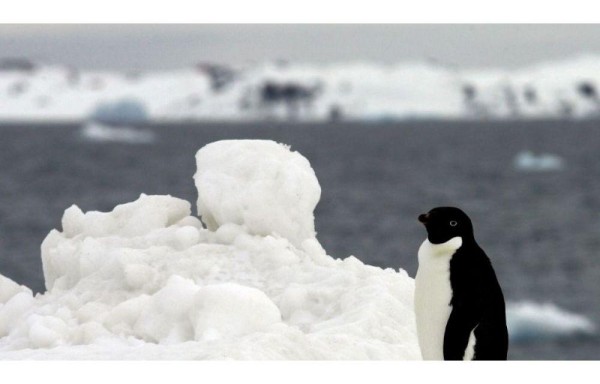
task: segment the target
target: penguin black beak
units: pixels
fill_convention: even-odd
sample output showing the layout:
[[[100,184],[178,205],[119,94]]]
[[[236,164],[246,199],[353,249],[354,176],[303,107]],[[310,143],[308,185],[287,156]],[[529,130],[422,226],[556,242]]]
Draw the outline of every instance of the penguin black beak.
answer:
[[[419,223],[420,222],[424,224],[428,224],[427,223],[429,219],[429,214],[422,214],[418,216]]]

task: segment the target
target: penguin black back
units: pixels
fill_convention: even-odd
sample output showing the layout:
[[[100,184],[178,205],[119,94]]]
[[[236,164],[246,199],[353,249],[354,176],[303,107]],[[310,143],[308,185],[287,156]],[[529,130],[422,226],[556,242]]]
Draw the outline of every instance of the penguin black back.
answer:
[[[419,220],[425,225],[430,244],[443,244],[459,236],[463,241],[452,255],[449,262],[451,294],[451,311],[445,328],[443,344],[443,355],[445,360],[463,360],[471,347],[473,360],[507,360],[508,334],[506,325],[505,304],[503,294],[490,260],[474,239],[473,226],[468,216],[458,208],[450,207],[433,208],[429,213],[419,216]]]

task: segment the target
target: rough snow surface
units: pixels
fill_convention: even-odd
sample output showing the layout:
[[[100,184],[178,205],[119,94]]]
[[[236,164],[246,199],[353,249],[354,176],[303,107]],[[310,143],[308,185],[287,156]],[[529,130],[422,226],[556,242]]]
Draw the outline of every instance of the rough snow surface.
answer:
[[[319,185],[307,159],[274,142],[235,141],[212,144],[199,151],[197,180],[200,212],[211,217],[208,230],[192,212],[188,202],[169,196],[142,196],[136,201],[118,206],[111,212],[82,212],[76,205],[66,210],[62,220],[62,231],[52,230],[42,244],[42,258],[47,292],[33,296],[30,290],[0,276],[0,359],[420,359],[413,310],[413,280],[402,270],[383,269],[366,265],[356,258],[335,259],[327,255],[314,235],[313,210],[319,198]]]

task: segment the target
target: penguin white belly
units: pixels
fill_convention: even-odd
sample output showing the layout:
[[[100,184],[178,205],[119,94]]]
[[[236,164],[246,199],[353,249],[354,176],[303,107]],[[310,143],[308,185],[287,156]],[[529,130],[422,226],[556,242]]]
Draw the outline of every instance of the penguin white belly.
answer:
[[[450,303],[452,298],[452,290],[450,282],[450,261],[452,256],[462,244],[462,237],[455,237],[442,244],[432,244],[426,239],[422,244],[418,252],[419,265],[415,280],[415,311],[418,337],[423,359],[428,360],[444,360],[443,345],[446,325],[452,310]]]
[[[463,359],[464,360],[473,360],[475,353],[476,338],[474,333],[477,326],[471,331]]]

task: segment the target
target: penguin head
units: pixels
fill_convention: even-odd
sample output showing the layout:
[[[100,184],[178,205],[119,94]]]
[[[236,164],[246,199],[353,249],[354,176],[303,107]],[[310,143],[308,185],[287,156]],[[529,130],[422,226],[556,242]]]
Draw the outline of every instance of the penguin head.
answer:
[[[461,210],[454,207],[437,207],[424,214],[419,215],[418,220],[425,225],[427,232],[429,241],[433,244],[442,244],[455,237],[461,237],[463,241],[473,239],[473,228],[470,218]]]

